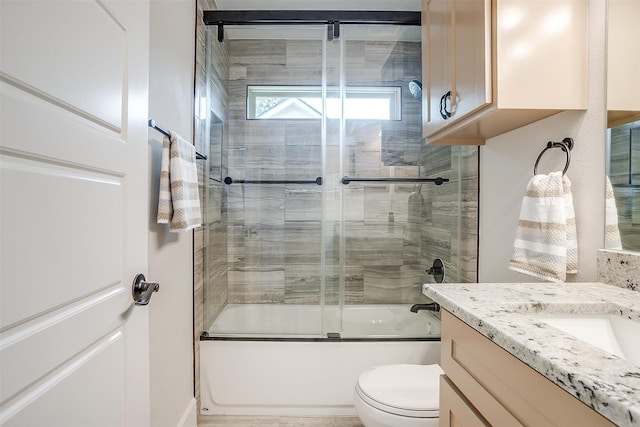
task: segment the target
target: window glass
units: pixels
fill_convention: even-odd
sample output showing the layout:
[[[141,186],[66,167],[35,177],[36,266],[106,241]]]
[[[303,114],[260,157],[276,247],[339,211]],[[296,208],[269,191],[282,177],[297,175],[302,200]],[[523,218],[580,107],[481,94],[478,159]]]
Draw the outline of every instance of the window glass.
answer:
[[[322,94],[320,86],[249,86],[247,93],[247,119],[320,119],[322,115]],[[378,120],[401,120],[401,87],[369,87],[359,86],[357,87],[347,87],[344,109],[345,119]],[[327,91],[327,109],[326,113],[328,119],[339,119],[341,115],[341,106],[338,88],[330,87]]]

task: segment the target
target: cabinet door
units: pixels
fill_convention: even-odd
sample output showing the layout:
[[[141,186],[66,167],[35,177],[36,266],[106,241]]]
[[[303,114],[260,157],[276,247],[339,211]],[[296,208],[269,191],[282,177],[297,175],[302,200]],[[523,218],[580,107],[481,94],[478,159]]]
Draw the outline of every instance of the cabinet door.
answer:
[[[640,80],[637,73],[640,68],[640,56],[635,48],[637,54],[630,54],[634,47],[640,39],[640,28],[637,24],[637,19],[640,14],[640,2],[636,1],[616,0],[608,0],[608,18],[609,22],[607,44],[607,105],[610,119],[618,119],[609,124],[609,127],[639,119],[640,103]],[[616,114],[612,114],[615,110]]]
[[[440,408],[439,412],[440,418],[440,427],[486,427],[490,425],[461,394],[450,381],[446,376],[440,376]]]
[[[447,123],[441,115],[441,109],[440,102],[442,98],[451,88],[452,64],[452,51],[451,22],[452,12],[449,7],[453,4],[448,0],[423,0],[423,53],[423,85],[426,89],[423,98],[423,136],[428,137]]]
[[[423,21],[424,28],[423,49],[423,82],[426,82],[426,98],[423,102],[423,136],[428,137],[491,103],[492,99],[491,70],[491,23],[490,0],[424,0],[422,11],[426,11]]]
[[[454,4],[453,29],[453,80],[451,84],[452,98],[451,116],[448,121],[456,121],[482,108],[492,102],[491,91],[491,23],[490,0],[452,0]]]

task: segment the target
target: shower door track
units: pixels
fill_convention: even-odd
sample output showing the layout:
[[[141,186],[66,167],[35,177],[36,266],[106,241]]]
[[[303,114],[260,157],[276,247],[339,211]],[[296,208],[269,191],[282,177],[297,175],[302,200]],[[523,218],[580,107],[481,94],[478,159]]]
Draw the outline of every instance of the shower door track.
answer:
[[[431,342],[441,342],[441,336],[421,337],[379,337],[357,338],[339,338],[317,337],[275,337],[237,336],[229,336],[211,335],[205,331],[200,336],[200,341],[241,341],[264,342],[420,342],[424,341]]]
[[[328,24],[328,40],[340,39],[340,24],[379,24],[421,26],[421,12],[393,11],[312,10],[229,10],[225,11],[215,10],[206,10],[203,14],[204,25],[218,25],[218,42],[224,42],[224,25],[311,25]]]
[[[224,11],[218,10],[205,10],[203,20],[206,25],[258,25],[281,24],[331,24],[337,22],[344,24],[380,24],[421,26],[421,12],[399,11],[364,11],[326,10],[228,10]]]

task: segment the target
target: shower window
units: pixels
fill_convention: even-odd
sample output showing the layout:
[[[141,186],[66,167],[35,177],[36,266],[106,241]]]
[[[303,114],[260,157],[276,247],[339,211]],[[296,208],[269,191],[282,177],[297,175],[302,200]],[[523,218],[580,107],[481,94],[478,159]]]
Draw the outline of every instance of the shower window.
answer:
[[[269,119],[322,119],[322,93],[321,86],[247,86],[247,118],[264,120]],[[401,120],[402,114],[402,88],[398,86],[359,86],[346,88],[346,96],[344,104],[344,114],[346,119],[363,120]],[[327,87],[327,119],[341,119],[341,103],[339,87]]]

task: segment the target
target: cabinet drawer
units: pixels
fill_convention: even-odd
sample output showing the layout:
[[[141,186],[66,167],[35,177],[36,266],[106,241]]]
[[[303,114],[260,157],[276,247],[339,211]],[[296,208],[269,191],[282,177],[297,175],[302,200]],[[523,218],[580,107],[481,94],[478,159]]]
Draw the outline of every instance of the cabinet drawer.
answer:
[[[490,426],[470,403],[457,389],[446,376],[440,376],[440,409],[439,413],[440,419],[439,427],[456,427],[460,426],[469,427],[486,427]]]
[[[448,312],[442,311],[442,350],[441,361],[442,367],[448,377],[491,425],[501,426],[505,425],[514,426],[521,425],[547,427],[552,426],[614,426],[608,420],[485,337]]]

